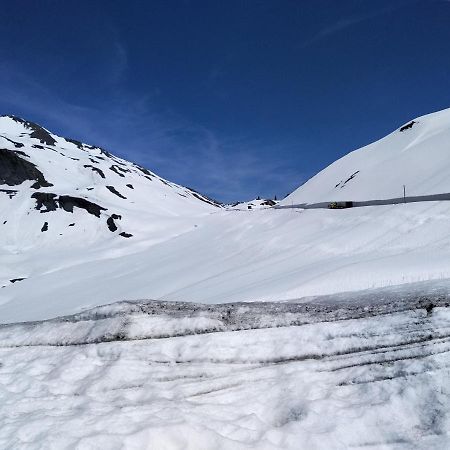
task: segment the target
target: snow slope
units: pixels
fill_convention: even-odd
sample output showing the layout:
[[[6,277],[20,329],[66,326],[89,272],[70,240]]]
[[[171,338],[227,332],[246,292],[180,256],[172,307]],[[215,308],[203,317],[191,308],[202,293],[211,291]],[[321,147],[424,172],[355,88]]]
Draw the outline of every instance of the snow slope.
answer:
[[[417,118],[380,140],[346,155],[323,170],[281,201],[279,205],[284,205],[341,201],[360,201],[396,198],[403,196],[403,185],[406,185],[406,196],[417,196],[450,193],[450,108],[442,111]]]
[[[69,253],[49,248],[30,249],[23,253],[1,253],[0,261],[4,278],[28,277],[25,281],[7,284],[0,292],[0,317],[2,322],[43,319],[76,312],[80,309],[126,299],[144,298],[215,303],[234,301],[285,300],[308,296],[450,277],[450,202],[422,203],[337,210],[284,210],[224,211],[204,217],[197,222],[198,226],[177,236],[155,243],[139,240],[139,247],[122,247],[123,239],[107,247],[95,246],[88,252],[82,247],[72,247]]]
[[[57,249],[62,241],[67,241],[74,245],[86,240],[92,242],[153,234],[156,240],[159,230],[168,236],[186,228],[178,219],[206,214],[217,209],[218,205],[196,192],[165,180],[146,169],[117,157],[100,148],[54,135],[38,125],[16,117],[4,116],[0,118],[0,213],[1,247],[18,250],[43,245],[49,245]]]

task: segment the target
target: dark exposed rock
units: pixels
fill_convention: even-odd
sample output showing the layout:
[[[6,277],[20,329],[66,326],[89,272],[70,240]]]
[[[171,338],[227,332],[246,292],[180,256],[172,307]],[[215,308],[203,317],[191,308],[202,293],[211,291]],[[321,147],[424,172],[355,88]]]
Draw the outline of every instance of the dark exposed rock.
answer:
[[[17,191],[15,190],[4,189],[0,189],[0,192],[2,192],[9,196],[10,200],[11,199],[17,194]]]
[[[191,191],[191,194],[198,199],[204,202],[212,205],[218,207],[220,207],[221,204],[218,202],[205,196],[198,193],[198,192],[191,188],[188,188],[189,191]]]
[[[414,120],[405,125],[400,128],[400,132],[402,132],[406,130],[411,129],[416,122]]]
[[[98,147],[98,148],[102,154],[108,157],[112,157],[113,155],[106,150],[102,148]],[[91,149],[97,148],[95,147],[91,147]]]
[[[28,156],[25,152],[18,150],[13,151],[17,154],[18,154],[25,157],[29,158],[29,154]]]
[[[268,199],[261,202],[262,207],[263,206],[273,206],[277,203],[274,200]]]
[[[3,223],[4,226],[7,222],[7,221],[6,219]]]
[[[102,207],[97,204],[82,198],[65,195],[59,197],[58,202],[60,207],[66,211],[73,213],[73,208],[76,207],[84,209],[89,213],[96,216],[96,217],[100,217],[101,211],[105,211],[107,208]]]
[[[132,234],[124,232],[121,232],[119,235],[126,238],[129,238],[133,236]]]
[[[113,214],[107,219],[107,224],[108,228],[111,232],[115,232],[118,228],[114,221],[115,220],[119,220],[121,219],[121,215]]]
[[[148,170],[143,167],[136,164],[134,164],[135,167],[144,174],[150,177],[150,179],[151,181],[151,177],[155,176]]]
[[[57,194],[36,192],[32,196],[36,201],[36,209],[40,210],[43,206],[47,209],[40,211],[43,213],[51,211],[55,211],[58,207],[68,212],[73,213],[73,208],[76,207],[86,210],[90,214],[100,217],[101,210],[105,212],[106,208],[100,206],[83,198],[75,197],[67,195],[60,196],[57,199]]]
[[[31,130],[30,137],[37,139],[43,144],[54,146],[56,141],[49,132],[37,124],[20,118],[15,116],[9,116],[15,121],[22,124],[26,128]]]
[[[128,198],[124,196],[114,188],[114,186],[107,185],[106,188],[111,192],[120,198],[125,199],[127,199]]]
[[[335,186],[336,188],[340,186],[341,189],[350,181],[361,171],[358,170],[353,173],[343,182],[342,181],[342,180]]]
[[[110,168],[110,170],[114,172],[120,176],[121,177],[125,177],[125,175],[123,173],[119,172],[120,167],[116,166],[117,165],[112,165]]]
[[[67,226],[71,227],[75,226],[75,223],[71,223]]]
[[[31,185],[31,188],[36,189],[40,189],[42,187],[51,187],[54,185],[51,183],[46,182],[46,184],[42,184],[40,181],[37,181]]]
[[[125,166],[125,164],[117,160],[117,158],[113,158],[116,162],[116,163],[120,165],[115,165],[115,168],[125,174],[130,172],[132,171],[127,168],[122,167],[120,166]]]
[[[12,283],[18,282],[27,279],[24,277],[20,277],[18,278],[10,279],[9,281]]]
[[[54,185],[45,180],[44,176],[37,168],[34,164],[22,158],[14,151],[6,149],[0,149],[0,184],[6,184],[10,186],[20,185],[22,183],[27,180],[33,180],[37,181],[31,187],[38,190],[41,187],[49,187]]]
[[[16,148],[20,148],[24,146],[24,144],[22,143],[17,142],[10,139],[4,136],[0,136],[4,139],[8,141],[13,144]]]
[[[131,189],[135,189],[134,188],[132,184],[126,184],[127,187]]]
[[[109,217],[107,220],[107,224],[108,228],[111,232],[115,232],[117,229],[117,227],[112,217]]]
[[[77,146],[79,149],[84,150],[83,145],[80,141],[73,139],[68,138],[64,138],[67,142],[71,143]]]
[[[45,213],[51,211],[55,211],[58,206],[56,199],[57,195],[52,193],[36,192],[30,196],[36,200],[36,204],[35,209],[40,210],[41,213]],[[41,210],[42,206],[46,208],[45,210]]]
[[[353,173],[344,181],[341,180],[340,182],[335,185],[335,188],[340,187],[341,189],[345,187],[346,183],[347,183],[353,179],[360,171],[358,170]]]
[[[31,146],[34,148],[41,149],[43,150],[45,148],[41,145],[39,145],[35,144]]]
[[[91,168],[92,170],[93,171],[97,173],[103,178],[105,178],[105,176],[102,170],[98,168],[91,165],[84,165],[83,167],[87,168]]]
[[[41,232],[45,232],[48,231],[48,222],[44,222],[44,223],[41,229]]]
[[[348,178],[344,181],[344,185],[349,181],[353,179],[360,171],[358,170],[355,172]]]

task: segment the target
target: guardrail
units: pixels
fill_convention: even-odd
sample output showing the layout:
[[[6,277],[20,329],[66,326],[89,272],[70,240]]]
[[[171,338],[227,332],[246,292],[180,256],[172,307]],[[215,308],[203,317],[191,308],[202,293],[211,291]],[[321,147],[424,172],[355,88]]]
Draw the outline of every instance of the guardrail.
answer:
[[[375,200],[359,201],[339,201],[336,203],[345,203],[347,202],[352,203],[352,207],[359,207],[381,205],[391,205],[405,203],[427,202],[432,201],[446,201],[450,200],[450,193],[445,193],[441,194],[436,194],[416,196],[397,197],[395,198]],[[326,202],[310,203],[306,203],[286,205],[277,205],[272,208],[276,209],[288,209],[292,208],[311,209],[329,209],[329,205],[335,202],[334,200]]]

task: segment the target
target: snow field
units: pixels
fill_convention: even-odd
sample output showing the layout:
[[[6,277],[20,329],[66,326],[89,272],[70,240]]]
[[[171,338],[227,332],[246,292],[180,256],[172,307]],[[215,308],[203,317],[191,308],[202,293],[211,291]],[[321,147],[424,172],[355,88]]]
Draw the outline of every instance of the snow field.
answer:
[[[54,249],[36,246],[24,255],[20,252],[9,252],[0,256],[5,287],[0,290],[0,318],[3,323],[30,320],[39,320],[78,312],[82,309],[121,300],[154,299],[216,303],[239,301],[272,301],[298,299],[307,296],[359,290],[427,280],[450,278],[450,236],[448,232],[450,221],[450,202],[428,202],[430,203],[371,207],[343,210],[299,210],[223,211],[204,217],[197,227],[189,227],[189,218],[180,223],[180,232],[157,243],[136,239],[134,246],[124,246],[123,241],[102,241],[97,245],[63,243],[56,254]],[[23,281],[11,284],[7,278],[28,277]]]

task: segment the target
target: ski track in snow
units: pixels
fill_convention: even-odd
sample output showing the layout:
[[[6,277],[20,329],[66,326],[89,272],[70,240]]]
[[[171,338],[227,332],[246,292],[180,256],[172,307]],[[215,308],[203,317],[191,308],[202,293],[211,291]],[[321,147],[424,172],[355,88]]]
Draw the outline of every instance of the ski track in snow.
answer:
[[[41,322],[4,325],[0,328],[0,448],[47,449],[123,449],[240,449],[359,448],[448,449],[450,424],[450,297],[439,293],[403,299],[401,293],[393,294],[394,302],[387,301],[385,291],[369,293],[361,299],[338,297],[334,305],[329,299],[315,299],[312,303],[236,304],[214,306],[164,302],[127,302],[100,307],[77,315]]]

